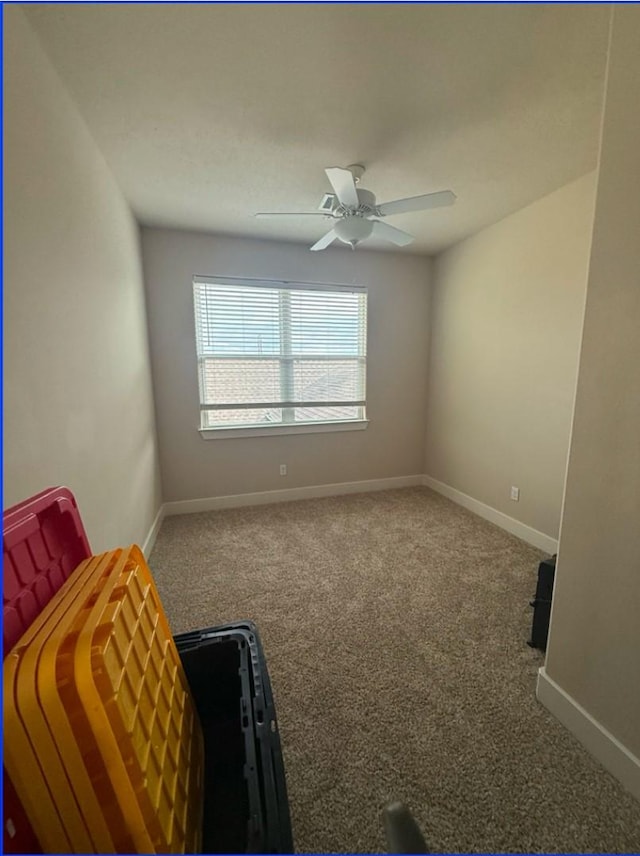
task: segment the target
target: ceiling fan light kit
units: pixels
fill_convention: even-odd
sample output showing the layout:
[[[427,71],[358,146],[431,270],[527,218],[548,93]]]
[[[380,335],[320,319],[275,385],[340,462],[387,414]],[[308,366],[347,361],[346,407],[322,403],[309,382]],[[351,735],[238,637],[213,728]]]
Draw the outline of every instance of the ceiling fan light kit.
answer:
[[[362,241],[370,237],[381,238],[399,246],[405,246],[413,241],[413,236],[378,219],[390,215],[437,208],[453,204],[457,196],[449,190],[396,200],[377,206],[375,194],[357,186],[366,168],[360,164],[352,164],[346,168],[334,167],[326,168],[325,172],[335,193],[324,195],[318,211],[293,213],[283,212],[257,213],[256,217],[267,218],[285,216],[323,216],[337,221],[332,229],[311,247],[312,252],[324,249],[337,239],[348,244],[354,249]]]
[[[358,213],[344,216],[336,224],[334,229],[338,239],[348,244],[354,249],[359,242],[369,237],[373,230],[373,222]]]

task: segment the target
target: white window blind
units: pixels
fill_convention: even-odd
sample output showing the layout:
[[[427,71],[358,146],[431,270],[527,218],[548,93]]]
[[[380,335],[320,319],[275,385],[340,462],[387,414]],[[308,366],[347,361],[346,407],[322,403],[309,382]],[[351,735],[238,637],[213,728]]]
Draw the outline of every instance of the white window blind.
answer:
[[[367,294],[365,287],[195,277],[194,282],[194,305],[202,429],[302,424],[365,420]]]

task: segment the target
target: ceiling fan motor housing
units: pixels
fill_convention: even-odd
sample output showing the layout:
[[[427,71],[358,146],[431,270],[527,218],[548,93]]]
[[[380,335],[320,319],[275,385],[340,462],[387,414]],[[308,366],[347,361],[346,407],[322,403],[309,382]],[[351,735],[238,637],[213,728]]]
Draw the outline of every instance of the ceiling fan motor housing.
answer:
[[[368,217],[372,215],[377,215],[376,198],[372,192],[364,189],[356,188],[358,200],[358,207],[342,204],[335,198],[336,204],[332,212],[334,216],[343,217],[355,216]]]

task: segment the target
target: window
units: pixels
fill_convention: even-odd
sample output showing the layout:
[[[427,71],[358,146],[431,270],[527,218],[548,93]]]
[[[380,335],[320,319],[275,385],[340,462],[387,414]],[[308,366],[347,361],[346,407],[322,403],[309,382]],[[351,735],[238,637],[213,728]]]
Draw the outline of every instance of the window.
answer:
[[[240,428],[290,427],[365,421],[366,346],[367,293],[365,287],[196,277],[194,281],[194,300],[201,420],[201,430]]]

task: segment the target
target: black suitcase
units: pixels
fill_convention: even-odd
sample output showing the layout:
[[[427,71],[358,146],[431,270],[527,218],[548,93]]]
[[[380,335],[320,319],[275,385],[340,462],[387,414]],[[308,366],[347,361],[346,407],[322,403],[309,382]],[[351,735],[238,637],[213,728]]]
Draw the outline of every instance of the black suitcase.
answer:
[[[549,627],[556,562],[556,554],[549,559],[544,560],[539,564],[537,584],[534,600],[529,603],[534,609],[532,625],[531,638],[528,643],[532,647],[546,651]]]

